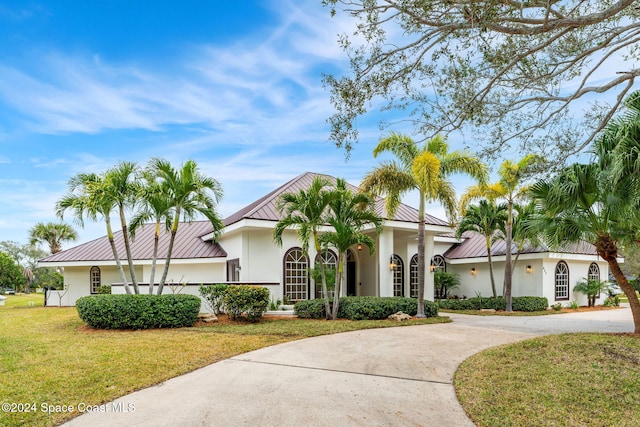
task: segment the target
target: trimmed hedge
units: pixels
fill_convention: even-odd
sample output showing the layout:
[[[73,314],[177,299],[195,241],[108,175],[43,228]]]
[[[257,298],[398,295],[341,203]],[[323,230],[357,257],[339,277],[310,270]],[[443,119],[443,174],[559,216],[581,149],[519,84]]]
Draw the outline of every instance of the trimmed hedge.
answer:
[[[80,318],[93,328],[100,329],[138,329],[187,327],[195,325],[200,309],[201,300],[197,296],[180,294],[176,295],[123,295],[98,295],[79,298],[76,302],[76,307]]]
[[[374,297],[365,296],[361,297],[341,297],[339,303],[338,317],[353,320],[372,320],[385,319],[390,315],[400,311],[413,316],[417,313],[417,299],[413,298],[395,297]],[[323,298],[310,300],[301,301],[295,304],[294,311],[299,317],[317,319],[326,317],[324,302]],[[427,317],[434,317],[438,315],[438,306],[434,303],[429,301],[425,301],[425,313]]]
[[[244,314],[248,321],[254,322],[260,319],[267,310],[269,305],[269,290],[265,288],[257,286],[241,285],[236,285],[232,286],[228,286],[224,294],[224,304],[226,312],[232,319],[236,319],[240,317]]]
[[[506,301],[504,297],[475,297],[467,299],[451,299],[438,301],[438,305],[441,309],[456,310],[476,310],[485,309],[506,310]],[[525,312],[542,311],[546,310],[549,306],[547,298],[543,297],[527,296],[521,297],[512,297],[512,307],[514,311],[521,311]]]
[[[224,297],[229,285],[225,284],[217,284],[213,285],[200,285],[199,290],[200,295],[204,298],[212,312],[217,315],[225,312],[224,307]]]

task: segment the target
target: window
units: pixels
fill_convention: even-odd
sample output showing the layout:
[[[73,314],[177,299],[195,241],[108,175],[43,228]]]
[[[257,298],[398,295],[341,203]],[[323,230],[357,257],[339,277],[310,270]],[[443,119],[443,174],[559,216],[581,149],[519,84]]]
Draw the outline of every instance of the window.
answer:
[[[93,295],[98,293],[98,289],[101,285],[101,272],[99,267],[95,266],[93,266],[90,270],[90,291]]]
[[[284,296],[288,297],[293,302],[308,299],[308,260],[301,248],[292,248],[284,255]]]
[[[411,258],[410,263],[410,297],[417,298],[418,294],[418,255],[416,254]]]
[[[240,263],[238,258],[232,259],[227,261],[226,265],[227,269],[227,282],[236,282],[240,280]]]
[[[398,255],[394,254],[392,258],[393,258],[393,263],[395,266],[393,270],[393,284],[394,296],[404,296],[404,264],[402,260]]]
[[[569,300],[569,270],[568,266],[564,261],[560,261],[556,266],[555,271],[555,300]]]
[[[441,255],[436,255],[432,258],[431,262],[431,266],[433,266],[433,271],[437,270],[446,271],[446,265],[444,257]]]
[[[593,280],[600,281],[600,271],[599,266],[595,263],[591,263],[589,267],[588,273],[588,277],[587,275],[588,280]]]
[[[335,283],[335,273],[337,270],[337,257],[334,252],[330,250],[326,251],[323,250],[322,252],[317,254],[315,260],[316,266],[320,266],[319,265],[321,258],[325,266],[326,270],[333,270],[334,272],[333,274],[329,274],[328,277],[334,277],[334,285]],[[322,283],[320,278],[315,281],[315,297],[318,298],[323,298],[322,291]],[[314,276],[314,281],[316,277]]]

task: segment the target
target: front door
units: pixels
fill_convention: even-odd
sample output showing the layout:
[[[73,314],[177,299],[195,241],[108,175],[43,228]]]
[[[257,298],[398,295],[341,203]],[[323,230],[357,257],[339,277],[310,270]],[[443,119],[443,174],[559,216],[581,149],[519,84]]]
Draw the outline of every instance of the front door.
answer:
[[[356,283],[356,264],[355,257],[352,251],[349,250],[347,254],[347,263],[346,268],[347,278],[346,276],[347,282],[347,296],[357,296]]]

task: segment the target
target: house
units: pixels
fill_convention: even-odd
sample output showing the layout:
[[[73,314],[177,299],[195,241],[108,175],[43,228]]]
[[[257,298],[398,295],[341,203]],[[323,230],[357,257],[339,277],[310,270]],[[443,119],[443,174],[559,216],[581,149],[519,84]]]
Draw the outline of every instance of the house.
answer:
[[[308,273],[314,259],[319,259],[312,245],[307,257],[303,252],[295,230],[285,230],[282,247],[275,244],[272,236],[275,225],[279,219],[276,202],[282,194],[307,188],[318,174],[308,172],[298,176],[225,219],[222,233],[215,242],[211,224],[207,220],[181,224],[176,239],[164,293],[187,293],[197,295],[200,284],[229,283],[260,285],[268,288],[273,300],[287,298],[294,301],[320,297],[320,290]],[[392,219],[386,216],[383,199],[377,199],[374,210],[385,219],[383,231],[377,236],[373,227],[366,230],[377,244],[374,255],[356,245],[348,251],[343,290],[344,295],[377,296],[417,296],[417,245],[418,211],[402,203]],[[581,298],[572,294],[572,287],[583,277],[597,274],[603,281],[608,275],[607,263],[598,259],[592,246],[584,244],[572,251],[561,253],[528,248],[520,257],[514,276],[514,295],[545,295],[551,303]],[[74,305],[78,298],[96,293],[100,285],[112,285],[112,293],[125,293],[106,236],[44,258],[39,262],[39,266],[58,268],[63,271],[65,290],[50,292],[48,303],[52,305]],[[468,233],[461,241],[452,237],[452,230],[446,221],[426,214],[425,225],[425,258],[432,260],[432,269],[441,268],[459,274],[462,284],[456,292],[461,296],[491,295],[486,250],[480,247],[477,236]],[[136,275],[142,293],[148,293],[153,245],[154,224],[147,224],[138,231],[131,245]],[[500,256],[500,246],[496,245],[492,253],[495,260],[495,276],[501,290],[504,267],[504,251]],[[160,278],[168,245],[169,235],[163,234],[160,239],[156,280]],[[433,274],[427,274],[425,280],[425,298],[434,299]],[[124,246],[121,231],[114,235],[118,252],[124,256]],[[322,257],[327,265],[336,265],[336,252],[331,251]]]

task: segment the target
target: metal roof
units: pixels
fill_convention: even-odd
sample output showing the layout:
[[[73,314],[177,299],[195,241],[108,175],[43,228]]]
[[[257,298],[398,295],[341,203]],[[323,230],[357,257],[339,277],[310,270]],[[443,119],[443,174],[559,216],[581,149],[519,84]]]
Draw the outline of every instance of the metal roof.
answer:
[[[485,257],[488,255],[485,238],[482,234],[475,232],[465,232],[463,236],[464,240],[460,243],[453,246],[444,253],[445,258],[454,259],[476,258]],[[575,243],[568,243],[561,248],[555,249],[551,249],[545,245],[534,246],[526,243],[521,253],[523,254],[552,252],[559,253],[565,253],[589,255],[597,255],[596,247],[587,242],[582,241]],[[506,255],[506,244],[504,240],[500,240],[492,243],[491,256],[502,256]],[[515,255],[518,249],[517,244],[512,244],[512,254]]]
[[[172,259],[190,259],[226,257],[227,254],[219,244],[201,240],[201,236],[213,232],[213,225],[208,221],[196,221],[189,223],[181,223],[175,238],[172,254]],[[46,257],[39,262],[93,261],[107,261],[114,260],[113,253],[106,235],[94,240]],[[155,224],[145,224],[136,232],[135,237],[131,242],[132,258],[136,260],[148,260],[152,259],[155,229]],[[165,259],[171,234],[163,231],[160,236],[158,250],[158,259]],[[126,260],[126,254],[121,230],[114,233],[114,239],[119,256],[122,260]]]
[[[336,182],[336,178],[326,175],[309,172],[305,172],[242,209],[228,217],[224,221],[225,227],[245,219],[254,219],[261,220],[278,221],[280,218],[276,205],[278,199],[282,194],[289,193],[294,193],[309,188],[315,177],[322,177],[326,178],[332,182]],[[418,222],[418,210],[404,204],[400,204],[393,218],[388,218],[384,205],[384,199],[377,197],[375,203],[375,212],[380,216],[387,219],[398,221],[416,223]],[[425,214],[425,224],[443,226],[449,226],[448,222],[427,214]],[[357,187],[347,183],[348,188],[354,192],[358,191]]]

